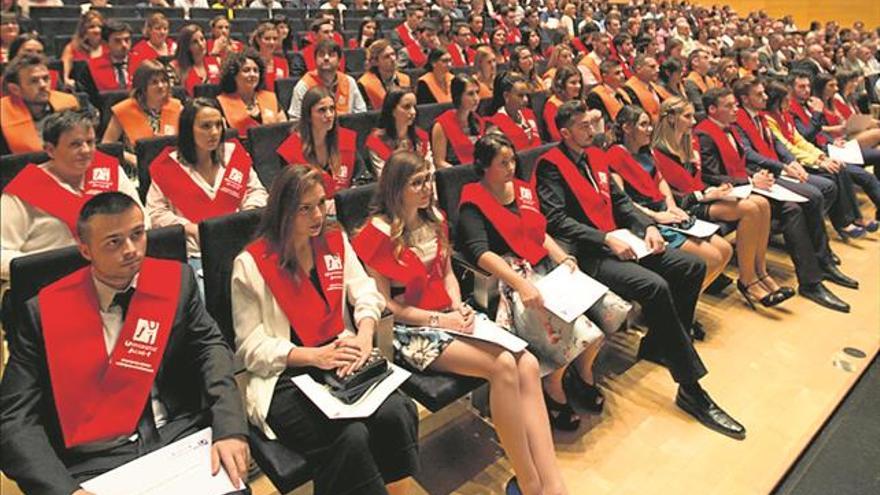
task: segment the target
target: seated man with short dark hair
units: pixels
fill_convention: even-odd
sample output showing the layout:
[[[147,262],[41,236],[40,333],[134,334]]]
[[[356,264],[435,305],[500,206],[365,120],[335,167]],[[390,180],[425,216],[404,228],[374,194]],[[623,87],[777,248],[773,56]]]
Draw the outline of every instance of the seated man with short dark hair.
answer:
[[[79,250],[91,264],[43,288],[28,304],[12,337],[10,358],[0,388],[0,468],[27,493],[52,494],[84,494],[79,484],[208,426],[212,427],[212,471],[218,475],[221,463],[234,486],[240,486],[248,471],[247,423],[234,378],[232,353],[200,299],[192,270],[184,263],[145,257],[147,244],[143,211],[131,197],[115,191],[97,195],[85,204],[77,220]]]

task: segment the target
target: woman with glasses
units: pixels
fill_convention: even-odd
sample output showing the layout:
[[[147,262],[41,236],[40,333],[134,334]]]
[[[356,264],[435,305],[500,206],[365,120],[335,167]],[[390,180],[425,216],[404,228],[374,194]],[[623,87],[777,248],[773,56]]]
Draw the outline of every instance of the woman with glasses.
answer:
[[[495,344],[453,335],[445,329],[461,333],[471,333],[478,319],[486,319],[462,302],[459,286],[451,267],[451,249],[445,219],[435,205],[431,164],[412,152],[398,151],[391,156],[379,181],[371,217],[353,242],[355,250],[367,266],[395,319],[394,336],[395,359],[414,369],[479,377],[489,381],[493,423],[516,476],[508,482],[507,493],[567,493],[556,462],[553,441],[541,392],[538,361],[527,351],[513,353]]]
[[[132,78],[132,87],[131,96],[114,105],[111,109],[112,115],[102,139],[102,143],[112,143],[122,139],[125,144],[125,160],[134,166],[138,162],[134,152],[135,143],[141,139],[167,135],[176,135],[178,131],[178,122],[182,108],[181,102],[171,96],[171,85],[165,67],[155,60],[143,60]]]
[[[473,163],[474,143],[484,134],[485,126],[483,119],[477,112],[479,104],[479,83],[474,76],[459,74],[453,80],[451,86],[453,108],[445,112],[438,117],[432,128],[431,137],[433,156],[433,161],[438,169],[460,164]]]
[[[417,104],[446,103],[451,102],[450,86],[453,78],[451,71],[452,57],[447,50],[441,48],[431,50],[425,67],[428,72],[418,79],[417,88]]]
[[[529,89],[528,83],[520,74],[513,72],[501,73],[496,78],[493,93],[491,116],[486,119],[488,123],[493,125],[509,138],[514,145],[517,152],[521,152],[541,145],[542,142],[534,113],[528,105]]]
[[[389,92],[384,100],[377,127],[370,135],[366,141],[366,145],[371,167],[376,179],[380,178],[386,162],[395,151],[404,150],[416,153],[422,156],[433,166],[429,135],[415,124],[417,114],[415,93],[409,89],[394,89]]]
[[[326,197],[320,172],[311,167],[293,166],[283,169],[274,184],[254,242],[237,256],[232,268],[231,299],[237,356],[245,366],[243,391],[249,419],[266,436],[303,455],[312,467],[315,495],[355,494],[378,495],[411,493],[411,477],[418,468],[418,418],[414,402],[396,390],[369,417],[353,420],[329,420],[291,379],[306,372],[333,372],[344,377],[360,369],[370,356],[375,330],[385,303],[374,282],[365,272],[344,233],[327,224]]]
[[[556,125],[555,120],[559,107],[567,101],[575,99],[581,99],[583,96],[583,76],[579,69],[571,65],[560,67],[555,73],[551,90],[552,94],[545,104],[543,111],[544,124],[551,141],[561,141],[561,135]]]
[[[223,65],[220,83],[221,94],[216,98],[220,104],[228,126],[238,130],[240,139],[247,138],[247,128],[286,121],[286,115],[279,106],[275,93],[265,89],[265,67],[261,58],[256,52],[250,50],[244,53],[231,53]]]
[[[516,160],[512,143],[502,135],[490,132],[476,143],[474,170],[480,181],[464,185],[459,206],[458,241],[461,251],[469,260],[499,279],[501,296],[496,321],[525,340],[541,364],[544,395],[552,425],[559,430],[573,431],[579,427],[580,419],[576,412],[601,413],[604,399],[595,382],[592,372],[592,365],[601,347],[603,335],[599,327],[583,315],[567,323],[546,310],[542,297],[535,284],[559,265],[572,272],[578,270],[577,261],[563,250],[546,232],[546,220],[540,210],[534,189],[527,183],[514,178]],[[587,312],[604,330],[615,331],[625,322],[630,306],[613,293],[608,293]],[[554,297],[565,298],[564,293]]]
[[[187,238],[187,251],[197,272],[201,267],[198,224],[203,220],[236,212],[265,206],[267,193],[252,166],[252,159],[242,144],[235,140],[224,142],[223,137],[225,126],[219,105],[214,99],[197,98],[186,103],[180,117],[180,129],[177,147],[167,147],[150,165],[151,184],[146,199],[146,211],[154,228],[183,224]]]
[[[334,96],[328,89],[322,86],[316,86],[305,93],[302,103],[302,117],[298,123],[298,129],[292,132],[276,150],[288,165],[302,164],[311,166],[321,172],[324,182],[324,191],[330,199],[340,190],[350,188],[353,178],[363,170],[363,164],[357,153],[357,132],[338,126]],[[335,207],[330,213],[335,215]]]

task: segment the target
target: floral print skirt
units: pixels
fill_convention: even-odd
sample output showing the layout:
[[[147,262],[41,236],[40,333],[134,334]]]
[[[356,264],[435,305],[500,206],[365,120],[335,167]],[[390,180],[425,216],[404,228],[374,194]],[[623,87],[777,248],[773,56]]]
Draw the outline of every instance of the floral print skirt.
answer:
[[[419,371],[424,371],[445,349],[453,340],[453,336],[441,329],[428,326],[408,326],[396,323],[393,330],[394,334],[394,348],[395,360]]]

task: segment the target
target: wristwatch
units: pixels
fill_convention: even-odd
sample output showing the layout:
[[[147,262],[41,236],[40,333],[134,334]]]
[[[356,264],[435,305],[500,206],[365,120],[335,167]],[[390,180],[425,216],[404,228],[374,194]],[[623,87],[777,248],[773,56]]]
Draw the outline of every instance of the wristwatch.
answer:
[[[438,313],[434,312],[432,312],[429,317],[429,326],[435,328],[439,327],[439,323],[440,317]]]

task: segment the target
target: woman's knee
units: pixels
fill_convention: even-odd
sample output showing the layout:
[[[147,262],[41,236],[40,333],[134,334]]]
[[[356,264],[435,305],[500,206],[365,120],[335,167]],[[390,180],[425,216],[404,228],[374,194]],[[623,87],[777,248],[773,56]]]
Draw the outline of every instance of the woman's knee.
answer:
[[[518,381],[518,368],[515,356],[507,350],[499,352],[493,361],[490,379],[492,383],[498,385],[502,384],[509,385],[515,385]]]
[[[517,359],[517,367],[521,380],[525,378],[529,380],[535,379],[536,381],[540,374],[540,366],[536,357],[528,351],[524,351]]]

